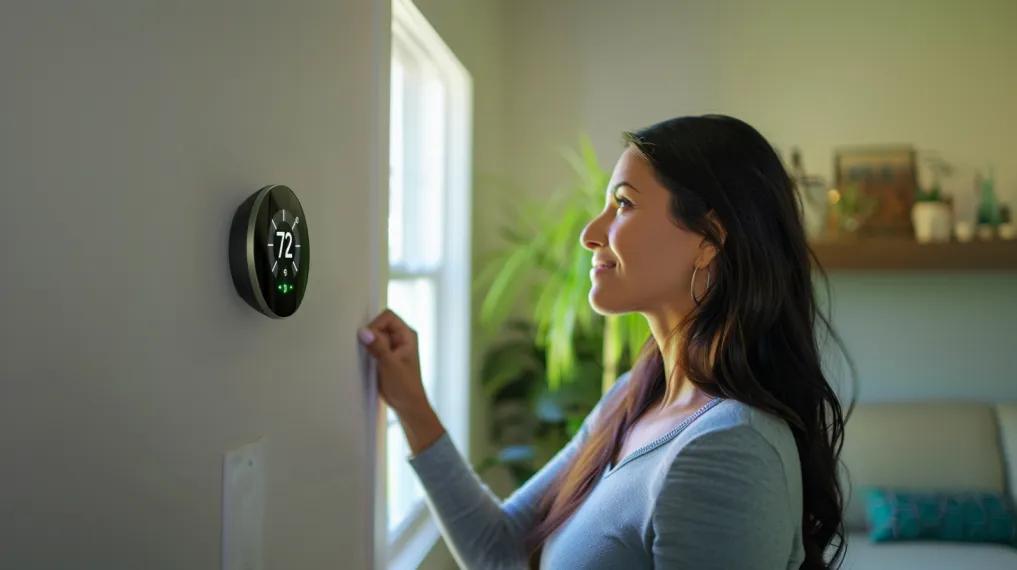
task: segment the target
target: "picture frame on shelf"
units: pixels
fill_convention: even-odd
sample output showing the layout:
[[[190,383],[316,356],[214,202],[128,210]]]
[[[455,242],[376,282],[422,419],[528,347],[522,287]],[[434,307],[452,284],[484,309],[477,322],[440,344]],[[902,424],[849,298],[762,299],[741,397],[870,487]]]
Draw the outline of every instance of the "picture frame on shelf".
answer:
[[[873,211],[863,219],[857,233],[868,236],[904,236],[913,234],[911,212],[917,189],[917,169],[916,150],[912,145],[902,144],[887,145],[865,145],[841,146],[834,149],[834,168],[836,188],[843,189],[849,187],[856,188],[860,195],[875,201]]]

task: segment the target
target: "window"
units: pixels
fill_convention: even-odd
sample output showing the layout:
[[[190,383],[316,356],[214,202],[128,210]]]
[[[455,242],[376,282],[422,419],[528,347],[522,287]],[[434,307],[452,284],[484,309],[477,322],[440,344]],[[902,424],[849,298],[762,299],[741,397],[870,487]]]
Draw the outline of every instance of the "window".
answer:
[[[470,265],[470,152],[471,80],[467,72],[410,0],[393,0],[392,9],[389,205],[389,278],[386,304],[418,331],[422,377],[428,397],[457,447],[465,453],[468,444]],[[386,512],[390,562],[421,539],[414,537],[429,516],[421,486],[407,460],[411,453],[396,415],[388,409],[386,441]],[[436,527],[428,531],[436,538]]]

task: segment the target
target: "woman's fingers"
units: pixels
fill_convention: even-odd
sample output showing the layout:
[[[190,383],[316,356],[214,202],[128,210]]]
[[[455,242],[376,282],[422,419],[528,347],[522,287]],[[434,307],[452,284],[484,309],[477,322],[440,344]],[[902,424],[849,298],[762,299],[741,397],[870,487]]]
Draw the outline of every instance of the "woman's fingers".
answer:
[[[387,356],[390,351],[389,343],[386,336],[368,328],[365,328],[358,331],[358,336],[361,342],[372,356],[379,358]]]
[[[376,336],[383,335],[387,337],[387,345],[390,350],[397,350],[404,346],[413,344],[413,340],[416,333],[399,317],[391,309],[386,308],[367,326]]]
[[[375,356],[387,355],[399,351],[408,346],[414,346],[416,332],[412,329],[394,312],[387,308],[361,330],[371,332],[370,336],[364,332],[359,335],[361,342],[366,345]]]
[[[385,329],[390,328],[395,329],[404,328],[408,328],[405,322],[392,311],[386,307],[368,326],[373,329],[378,328]]]

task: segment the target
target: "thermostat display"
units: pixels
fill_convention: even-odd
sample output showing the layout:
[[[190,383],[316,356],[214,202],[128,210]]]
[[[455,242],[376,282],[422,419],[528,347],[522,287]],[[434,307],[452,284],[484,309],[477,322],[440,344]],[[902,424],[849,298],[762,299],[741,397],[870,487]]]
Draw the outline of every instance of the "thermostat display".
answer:
[[[285,185],[269,185],[254,193],[238,207],[231,226],[229,251],[231,274],[238,293],[249,305],[272,318],[282,318],[292,315],[299,306],[306,288],[309,270],[309,236],[304,212],[295,194]]]

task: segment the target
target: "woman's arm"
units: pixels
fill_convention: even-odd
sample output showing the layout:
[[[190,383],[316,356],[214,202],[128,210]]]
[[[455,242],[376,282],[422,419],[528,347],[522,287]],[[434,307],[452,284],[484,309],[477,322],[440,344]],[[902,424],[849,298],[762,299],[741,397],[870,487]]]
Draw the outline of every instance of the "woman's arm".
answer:
[[[412,456],[420,453],[431,445],[446,432],[438,417],[429,403],[425,400],[423,405],[416,409],[401,413],[395,412],[404,431]]]
[[[577,434],[539,471],[530,478],[505,501],[501,502],[479,478],[454,446],[448,434],[444,432],[432,445],[407,459],[424,487],[428,502],[452,554],[462,569],[526,568],[528,561],[523,542],[524,535],[535,523],[538,502],[554,478],[568,463],[587,437],[592,422],[602,405],[623,383],[627,373],[620,378],[587,416]]]
[[[678,453],[670,467],[654,508],[652,526],[655,533],[652,546],[654,566],[662,569],[770,570],[786,568],[792,553],[795,526],[801,523],[792,516],[782,460],[775,448],[754,428],[743,425],[709,432],[697,437]]]

